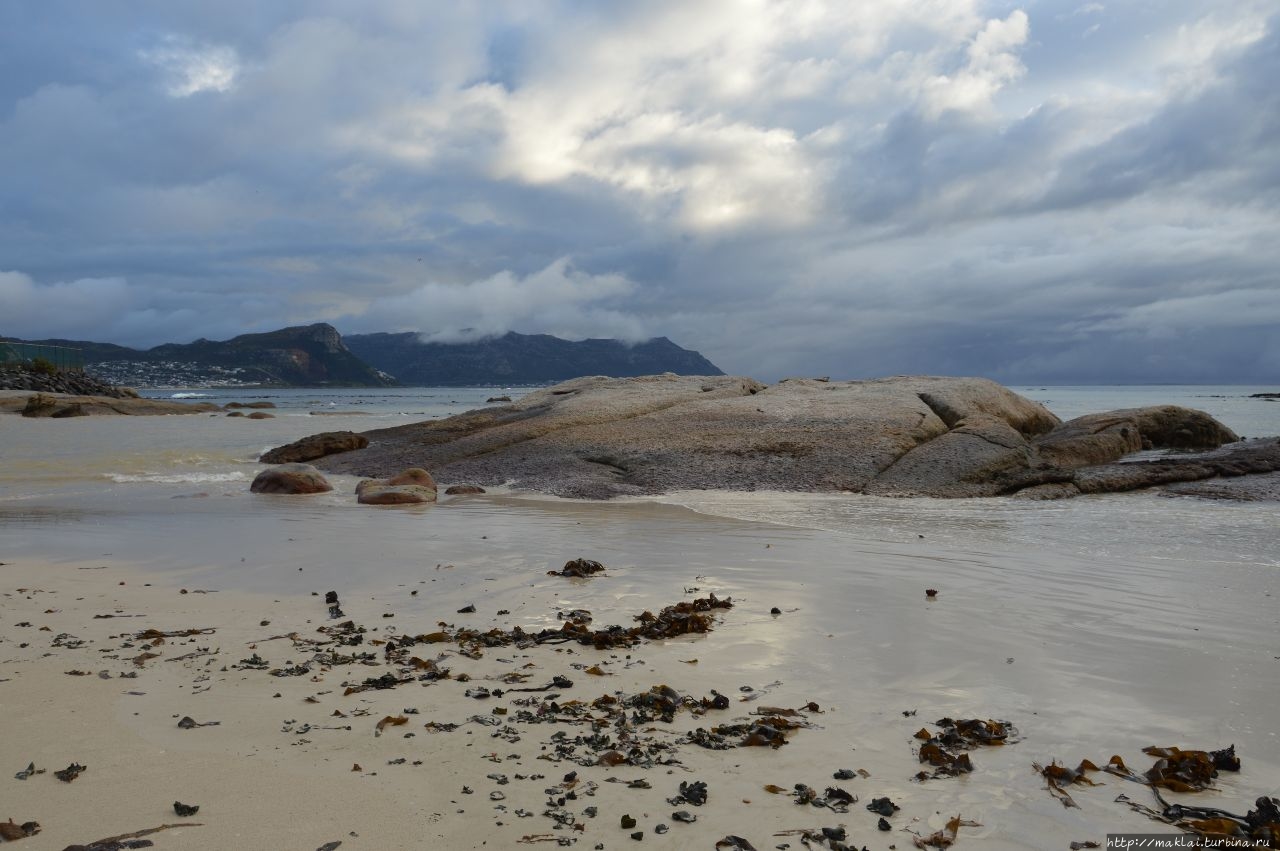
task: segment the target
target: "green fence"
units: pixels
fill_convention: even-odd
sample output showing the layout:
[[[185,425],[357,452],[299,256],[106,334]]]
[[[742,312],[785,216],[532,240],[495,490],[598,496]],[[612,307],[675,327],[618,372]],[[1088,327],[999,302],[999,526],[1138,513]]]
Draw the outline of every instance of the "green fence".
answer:
[[[0,341],[0,364],[32,362],[36,357],[48,361],[61,370],[82,370],[84,364],[83,353],[81,349],[71,347]]]

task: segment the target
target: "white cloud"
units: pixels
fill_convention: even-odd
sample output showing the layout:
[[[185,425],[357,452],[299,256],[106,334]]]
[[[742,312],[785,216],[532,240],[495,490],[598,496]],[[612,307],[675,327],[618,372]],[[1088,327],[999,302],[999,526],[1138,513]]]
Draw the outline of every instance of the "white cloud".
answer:
[[[359,313],[342,320],[343,326],[368,330],[421,331],[426,341],[449,342],[495,336],[511,330],[546,333],[572,339],[610,336],[635,342],[649,337],[641,321],[610,305],[616,305],[635,291],[634,284],[618,274],[592,275],[575,269],[567,258],[561,258],[541,270],[523,277],[506,270],[481,280],[455,284],[427,283],[408,292],[375,300]]]
[[[1029,33],[1029,18],[1023,10],[1015,10],[1005,19],[992,19],[974,36],[966,51],[966,65],[956,73],[939,75],[931,80],[925,93],[925,108],[935,117],[949,110],[964,111],[984,111],[992,109],[992,99],[999,90],[1023,75],[1026,70],[1016,52],[1026,43]]]
[[[187,97],[204,91],[227,92],[234,86],[240,67],[236,50],[226,46],[199,44],[178,36],[168,36],[158,46],[140,51],[139,55],[145,61],[161,70],[164,75],[166,90],[173,97]]]

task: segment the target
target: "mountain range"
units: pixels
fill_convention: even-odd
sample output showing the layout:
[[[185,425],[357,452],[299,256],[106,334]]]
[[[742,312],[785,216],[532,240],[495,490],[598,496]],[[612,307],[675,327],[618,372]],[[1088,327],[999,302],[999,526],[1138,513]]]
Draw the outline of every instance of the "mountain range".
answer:
[[[167,343],[144,351],[108,343],[59,339],[34,340],[0,337],[2,341],[79,349],[87,371],[114,383],[135,386],[340,386],[344,387],[505,385],[550,383],[584,375],[602,374],[623,377],[666,372],[700,375],[724,374],[696,351],[686,350],[663,337],[632,345],[609,339],[570,341],[547,335],[510,334],[466,343],[423,343],[417,333],[379,333],[343,336],[331,325],[320,323],[236,337],[225,341],[198,340],[187,344]]]
[[[625,377],[671,372],[686,375],[722,375],[722,371],[698,352],[682,348],[663,336],[632,345],[611,339],[566,340],[548,335],[526,335],[512,332],[496,337],[461,343],[422,342],[418,334],[409,332],[348,335],[345,340],[351,351],[373,367],[395,376],[403,384],[422,386],[456,386],[494,384],[536,384],[557,382],[585,375]]]

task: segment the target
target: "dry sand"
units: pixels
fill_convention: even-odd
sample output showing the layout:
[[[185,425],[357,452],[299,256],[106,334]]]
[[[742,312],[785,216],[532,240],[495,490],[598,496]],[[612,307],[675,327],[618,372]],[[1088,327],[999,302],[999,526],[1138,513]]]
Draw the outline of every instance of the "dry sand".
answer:
[[[1138,602],[1151,576],[1130,577],[1100,595],[1094,586],[1105,578],[1049,565],[1020,577],[1014,564],[965,565],[963,557],[939,571],[939,555],[893,547],[834,550],[804,532],[738,524],[732,542],[707,529],[725,561],[710,565],[690,546],[682,575],[670,546],[653,536],[651,551],[636,541],[665,524],[678,542],[697,521],[661,506],[526,506],[522,510],[585,526],[583,540],[626,526],[630,553],[610,549],[608,574],[580,581],[546,576],[549,558],[536,542],[522,565],[494,570],[478,552],[454,551],[456,563],[424,568],[416,581],[380,581],[366,571],[346,586],[327,584],[289,595],[251,594],[209,585],[210,571],[156,571],[105,560],[51,563],[9,556],[0,571],[0,818],[41,822],[43,832],[16,847],[39,851],[178,822],[200,823],[149,836],[161,850],[216,847],[310,849],[341,840],[343,849],[558,847],[555,841],[522,844],[522,837],[569,838],[580,848],[711,848],[728,833],[743,836],[761,850],[804,847],[792,829],[847,826],[852,847],[907,848],[958,814],[982,825],[961,828],[958,847],[1065,848],[1073,840],[1102,841],[1108,831],[1171,832],[1111,800],[1121,792],[1150,803],[1146,789],[1102,774],[1103,787],[1075,792],[1081,808],[1067,809],[1047,794],[1031,763],[1104,761],[1114,752],[1142,770],[1146,744],[1215,748],[1237,743],[1246,768],[1193,802],[1244,812],[1256,797],[1280,789],[1272,682],[1274,609],[1260,600],[1274,588],[1268,573],[1202,602],[1181,625],[1165,617],[1190,586],[1219,587],[1199,574],[1160,585],[1150,622],[1110,615]],[[368,628],[366,644],[337,650],[384,652],[371,640],[438,630],[438,621],[479,628],[557,627],[556,612],[584,606],[603,624],[631,625],[631,614],[713,592],[740,598],[708,634],[605,651],[574,644],[490,648],[473,660],[451,643],[419,645],[410,652],[451,670],[453,678],[343,696],[344,686],[394,670],[383,664],[344,666],[285,677],[234,667],[256,652],[275,669],[304,662],[312,655],[281,635],[321,638],[316,629],[333,625],[322,599],[337,590],[345,616]],[[586,766],[554,759],[553,734],[586,735],[585,724],[514,724],[514,742],[472,716],[513,719],[522,698],[540,702],[548,693],[512,691],[483,701],[465,696],[466,689],[540,687],[557,675],[573,680],[560,701],[639,693],[663,683],[695,699],[725,693],[730,708],[639,725],[644,737],[676,745],[676,766]],[[1021,731],[1021,742],[973,752],[974,774],[920,783],[912,733],[946,715],[1010,719]],[[761,706],[799,708],[819,704],[785,746],[712,751],[679,741],[691,729],[743,719]],[[861,798],[844,814],[807,806],[762,787],[840,787]],[[576,826],[559,829],[544,813],[574,770],[578,799],[564,802]],[[1045,603],[1087,598],[1096,617],[1067,627]],[[213,633],[169,639],[145,652],[136,632],[210,627]],[[886,794],[902,807],[884,834],[864,804]],[[669,804],[681,781],[709,783],[704,806]],[[88,769],[69,785],[51,775],[74,761]],[[1260,601],[1229,624],[1220,615],[1248,597]],[[175,817],[173,800],[202,807],[194,818]],[[11,776],[31,762],[47,772],[21,782]],[[388,714],[409,719],[376,735],[376,723]],[[454,732],[428,732],[427,722],[460,724]],[[694,812],[696,824],[675,823],[673,810]],[[179,729],[183,716],[218,725]],[[842,767],[861,772],[851,780],[832,779]],[[922,593],[929,583],[943,588],[932,603]],[[646,580],[646,558],[665,566]]]

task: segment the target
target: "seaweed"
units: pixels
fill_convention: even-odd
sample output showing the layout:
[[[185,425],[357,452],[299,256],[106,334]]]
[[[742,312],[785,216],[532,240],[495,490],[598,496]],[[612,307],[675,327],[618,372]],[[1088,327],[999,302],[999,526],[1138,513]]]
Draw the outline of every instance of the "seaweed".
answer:
[[[875,813],[883,817],[889,817],[899,810],[899,806],[886,796],[874,799],[865,807],[869,811]]]
[[[148,847],[151,843],[141,838],[169,829],[202,826],[202,823],[176,823],[165,824],[155,827],[109,837],[82,844],[68,846],[64,851],[121,851],[121,849]]]
[[[1151,790],[1160,806],[1159,810],[1134,801],[1121,793],[1115,800],[1157,821],[1176,826],[1187,832],[1211,839],[1235,838],[1268,843],[1268,847],[1280,848],[1280,799],[1264,796],[1255,799],[1255,808],[1242,816],[1222,809],[1169,803],[1163,800],[1157,788],[1152,784]]]
[[[35,821],[29,821],[19,824],[10,818],[8,822],[0,822],[0,841],[12,842],[38,834],[41,830],[40,824]]]
[[[15,779],[22,780],[26,780],[32,776],[39,774],[45,773],[45,769],[35,769],[34,762],[30,762],[27,768],[15,774]]]
[[[935,778],[956,776],[974,771],[968,753],[953,753],[953,751],[965,751],[979,747],[998,746],[1017,741],[1017,730],[1009,721],[941,718],[935,723],[940,729],[938,733],[930,733],[927,728],[921,728],[913,737],[923,742],[919,752],[919,761],[934,766],[933,773],[922,771],[916,774],[915,779],[922,781]]]
[[[380,736],[385,728],[389,726],[401,726],[407,724],[408,720],[407,716],[386,716],[375,724],[375,736]]]
[[[764,747],[779,748],[787,743],[787,735],[794,730],[810,726],[803,722],[795,722],[779,716],[772,716],[748,723],[720,725],[709,729],[698,728],[688,734],[688,741],[710,750],[725,750],[737,747]]]
[[[605,566],[597,561],[582,558],[578,558],[566,562],[562,569],[558,571],[552,570],[547,575],[571,578],[586,578],[605,571]]]
[[[965,826],[980,827],[979,823],[969,820],[964,820],[958,815],[951,818],[943,828],[926,837],[913,836],[913,841],[916,847],[922,849],[931,848],[945,849],[955,843],[960,827]]]
[[[1079,784],[1094,786],[1101,785],[1086,777],[1085,771],[1099,771],[1098,767],[1088,759],[1084,759],[1077,768],[1073,769],[1053,761],[1048,766],[1032,765],[1045,779],[1050,794],[1060,800],[1064,807],[1078,807],[1066,787]]]
[[[212,726],[218,726],[222,722],[216,721],[198,722],[189,716],[184,716],[176,725],[181,729],[191,729],[199,727]]]
[[[186,637],[200,635],[214,634],[217,630],[211,626],[204,628],[188,628],[164,631],[153,628],[149,628],[134,634],[134,640],[155,641],[173,637]]]
[[[726,835],[724,838],[716,842],[715,847],[718,851],[722,849],[729,849],[729,851],[758,851],[747,839],[734,835]]]
[[[61,781],[69,783],[74,781],[78,776],[86,770],[86,766],[73,762],[67,768],[54,772],[54,776]]]

